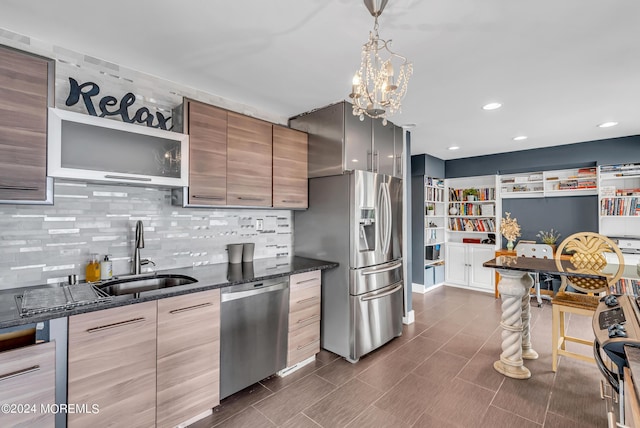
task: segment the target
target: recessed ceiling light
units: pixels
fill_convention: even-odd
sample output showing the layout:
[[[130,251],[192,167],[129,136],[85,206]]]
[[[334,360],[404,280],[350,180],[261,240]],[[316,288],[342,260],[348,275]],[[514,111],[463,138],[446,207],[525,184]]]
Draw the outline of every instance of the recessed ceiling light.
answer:
[[[457,150],[461,147],[457,146],[452,146],[448,147],[448,150],[455,151],[453,150]]]
[[[484,110],[494,110],[499,108],[503,105],[502,104],[497,102],[493,102],[487,104],[482,107]]]
[[[512,139],[515,141],[520,141],[525,140],[529,137],[522,135],[518,136],[517,136]]]
[[[352,162],[358,162],[358,159],[352,159]]]
[[[605,122],[598,125],[598,127],[602,128],[606,128],[611,127],[618,125],[618,122],[611,121],[609,122]]]

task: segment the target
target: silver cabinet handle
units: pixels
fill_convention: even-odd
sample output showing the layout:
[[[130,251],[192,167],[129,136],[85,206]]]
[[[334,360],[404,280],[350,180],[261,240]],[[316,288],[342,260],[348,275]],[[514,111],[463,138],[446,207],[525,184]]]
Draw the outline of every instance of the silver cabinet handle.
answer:
[[[152,181],[152,178],[134,177],[115,175],[106,175],[103,177],[113,179],[121,179],[139,181],[143,181],[148,182]]]
[[[221,293],[221,302],[226,302],[235,300],[255,295],[281,290],[286,288],[289,286],[285,281],[280,283],[274,284],[269,286],[242,291],[230,292],[225,292]]]
[[[296,304],[299,304],[314,300],[319,299],[319,296],[314,296],[309,298],[297,301]]]
[[[316,281],[320,278],[313,278],[309,279],[296,282],[296,285],[302,284],[314,281]]]
[[[315,318],[318,318],[319,320],[320,315],[317,315],[317,314],[310,317],[303,319],[298,320],[296,323],[299,324],[309,321]]]
[[[139,323],[145,321],[145,317],[139,317],[141,318],[136,318],[125,321],[120,322],[106,325],[92,328],[91,328],[85,331],[88,333],[93,333],[113,328]]]
[[[282,202],[287,203],[301,203],[304,201],[300,200],[282,200]]]
[[[388,271],[396,269],[402,266],[402,262],[397,262],[390,266],[378,269],[372,269],[366,270],[362,272],[362,275],[370,275]]]
[[[298,346],[296,349],[297,350],[301,350],[310,346],[316,343],[318,341],[316,340],[313,341],[307,344]]]
[[[262,201],[265,199],[263,198],[257,198],[243,197],[239,197],[237,198],[241,200],[254,201]]]
[[[0,376],[0,382],[3,381],[23,375],[37,371],[40,369],[40,365],[36,365],[31,367],[5,374]]]
[[[368,296],[364,296],[360,298],[363,301],[367,301],[374,300],[380,298],[385,297],[392,294],[396,292],[403,287],[403,286],[402,282],[392,289],[378,294],[376,294],[370,293],[372,294]]]
[[[205,307],[212,306],[213,304],[214,303],[208,302],[200,304],[191,306],[173,310],[169,311],[169,314],[176,314],[192,310],[199,309]]]
[[[37,187],[18,186],[8,185],[0,185],[0,190],[10,190],[29,191],[36,191],[40,189]]]
[[[224,197],[216,196],[195,195],[194,195],[191,196],[195,199],[215,200],[221,200],[225,199]]]

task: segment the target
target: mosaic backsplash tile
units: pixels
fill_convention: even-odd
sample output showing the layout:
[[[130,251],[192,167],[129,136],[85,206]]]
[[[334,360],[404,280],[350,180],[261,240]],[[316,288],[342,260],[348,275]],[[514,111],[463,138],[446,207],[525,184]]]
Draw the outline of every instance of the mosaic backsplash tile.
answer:
[[[84,279],[84,270],[91,253],[98,253],[101,258],[106,254],[111,254],[114,275],[130,273],[136,220],[141,220],[144,224],[145,248],[141,250],[141,257],[153,260],[156,264],[155,270],[228,262],[226,245],[232,243],[255,242],[255,259],[290,255],[293,241],[292,212],[287,210],[215,209],[182,208],[171,205],[170,190],[119,185],[93,184],[56,179],[54,190],[54,206],[0,205],[0,289],[66,281],[68,274],[75,274]],[[263,231],[255,231],[256,219],[263,220]]]

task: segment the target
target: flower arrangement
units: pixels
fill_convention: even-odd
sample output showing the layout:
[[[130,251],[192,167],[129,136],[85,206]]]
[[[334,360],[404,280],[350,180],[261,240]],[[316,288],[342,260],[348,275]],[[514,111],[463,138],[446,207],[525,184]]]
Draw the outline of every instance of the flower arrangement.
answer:
[[[479,193],[477,189],[473,188],[463,189],[463,195],[464,197],[471,196],[475,196],[477,197]]]
[[[502,219],[500,227],[500,233],[509,241],[514,241],[521,236],[521,230],[520,226],[517,222],[517,218],[511,218],[509,212],[506,212],[506,218]]]
[[[545,244],[552,245],[554,245],[560,237],[562,235],[556,231],[552,228],[551,227],[550,231],[539,231],[539,233],[535,236],[538,238]]]

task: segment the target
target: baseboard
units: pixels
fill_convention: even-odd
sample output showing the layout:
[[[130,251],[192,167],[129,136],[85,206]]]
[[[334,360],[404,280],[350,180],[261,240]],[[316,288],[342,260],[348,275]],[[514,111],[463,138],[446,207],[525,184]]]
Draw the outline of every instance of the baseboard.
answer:
[[[199,420],[204,418],[212,414],[214,410],[210,409],[188,420],[183,422],[180,424],[175,427],[177,428],[185,428],[190,425],[191,425]]]
[[[305,366],[315,361],[316,360],[316,356],[314,355],[290,367],[287,367],[280,371],[276,373],[279,377],[284,377],[291,374]]]
[[[407,316],[405,317],[403,317],[403,324],[409,325],[414,323],[415,321],[415,314],[414,310],[410,310],[407,314]]]
[[[494,289],[489,290],[487,289],[476,288],[467,286],[454,284],[447,283],[443,284],[448,287],[451,287],[463,289],[471,291],[475,291],[494,295]]]
[[[427,287],[421,284],[412,283],[412,292],[416,293],[423,294],[427,293],[443,286],[445,282],[443,282]]]

